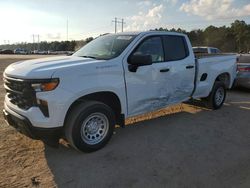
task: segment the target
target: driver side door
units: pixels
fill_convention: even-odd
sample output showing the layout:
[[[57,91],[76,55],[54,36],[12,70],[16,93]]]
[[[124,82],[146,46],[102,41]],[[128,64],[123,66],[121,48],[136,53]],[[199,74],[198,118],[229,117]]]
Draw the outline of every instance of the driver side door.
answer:
[[[128,67],[127,58],[124,63],[125,67],[125,78],[127,93],[128,116],[132,116],[156,110],[166,106],[168,102],[169,96],[167,86],[172,83],[168,83],[168,72],[170,69],[168,62],[164,62],[163,36],[150,36],[143,39],[130,55],[129,57],[133,55],[150,55],[152,58],[152,65],[143,66],[139,66],[135,72],[131,72]]]

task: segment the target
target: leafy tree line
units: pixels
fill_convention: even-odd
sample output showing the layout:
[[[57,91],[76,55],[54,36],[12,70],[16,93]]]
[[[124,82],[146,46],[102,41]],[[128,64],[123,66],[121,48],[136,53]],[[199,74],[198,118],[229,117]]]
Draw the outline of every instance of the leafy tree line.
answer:
[[[220,49],[224,52],[249,52],[250,50],[250,25],[245,23],[245,21],[241,21],[237,20],[236,21],[232,23],[230,27],[223,26],[221,27],[210,26],[203,30],[199,29],[188,32],[179,28],[180,29],[172,29],[168,30],[167,28],[162,28],[156,29],[154,30],[163,31],[172,31],[184,33],[188,35],[190,39],[193,46],[207,46],[216,47]]]
[[[40,50],[41,51],[74,51],[77,49],[78,49],[86,44],[92,40],[93,40],[93,37],[91,37],[84,40],[76,41],[75,40],[71,41],[55,41],[51,42],[43,41],[39,43],[24,43],[12,44],[0,45],[0,49],[8,49],[13,50],[19,48],[25,49],[28,51]]]
[[[224,26],[220,27],[210,26],[203,30],[199,29],[197,30],[193,30],[189,32],[184,30],[180,28],[176,29],[159,28],[154,30],[161,31],[172,31],[184,33],[188,35],[190,39],[193,46],[209,46],[216,47],[220,49],[224,52],[250,52],[250,25],[243,21],[236,20],[228,27]],[[46,41],[38,43],[24,43],[8,45],[0,45],[0,49],[11,49],[13,50],[17,48],[22,48],[29,51],[36,50],[48,51],[46,50],[55,51],[74,51],[78,49],[92,40],[93,40],[93,36],[84,40],[76,41],[65,41],[57,42],[59,41],[50,42],[46,42]]]

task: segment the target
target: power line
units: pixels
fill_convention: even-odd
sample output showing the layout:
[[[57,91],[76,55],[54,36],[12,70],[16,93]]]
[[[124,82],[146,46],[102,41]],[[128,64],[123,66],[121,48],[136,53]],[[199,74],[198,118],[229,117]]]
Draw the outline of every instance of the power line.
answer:
[[[124,24],[125,24],[123,17],[122,19],[118,19],[117,17],[114,18],[116,19],[111,21],[115,23],[115,33],[117,33],[117,25],[120,24],[121,24],[121,29],[123,33]]]
[[[34,51],[36,47],[37,49],[38,51],[39,49],[40,40],[40,36],[38,33],[37,35],[33,34],[32,35],[33,45],[33,49]],[[37,44],[37,46],[35,46],[35,44],[36,42]],[[37,38],[37,42],[36,41]]]

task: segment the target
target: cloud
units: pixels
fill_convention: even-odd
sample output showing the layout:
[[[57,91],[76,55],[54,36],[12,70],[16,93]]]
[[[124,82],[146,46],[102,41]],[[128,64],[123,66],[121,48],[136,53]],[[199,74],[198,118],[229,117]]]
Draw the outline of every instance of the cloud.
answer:
[[[48,40],[61,40],[62,39],[61,34],[61,33],[54,34],[52,33],[47,33],[46,36]]]
[[[144,0],[146,1],[140,1],[135,4],[138,4],[136,5],[140,7],[147,6],[151,6],[152,4],[152,2],[148,0]]]
[[[124,29],[127,31],[131,31],[146,30],[151,29],[157,27],[160,22],[161,22],[162,16],[164,10],[164,6],[161,4],[159,5],[154,5],[146,11],[145,12],[141,11],[136,15],[129,17],[127,17],[128,22],[128,26]]]
[[[225,19],[234,17],[249,16],[250,16],[250,4],[248,4],[242,7],[238,8],[234,8],[233,4],[233,0],[191,0],[181,5],[180,10],[189,14],[200,16],[206,19],[206,20]]]
[[[179,0],[164,0],[162,1],[171,5],[176,5],[178,1]]]

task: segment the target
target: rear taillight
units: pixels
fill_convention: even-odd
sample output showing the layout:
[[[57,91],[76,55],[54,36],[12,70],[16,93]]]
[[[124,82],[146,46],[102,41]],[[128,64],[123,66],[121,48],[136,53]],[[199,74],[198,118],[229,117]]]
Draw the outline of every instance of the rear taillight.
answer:
[[[250,72],[250,67],[239,67],[238,65],[237,70],[240,72]]]

